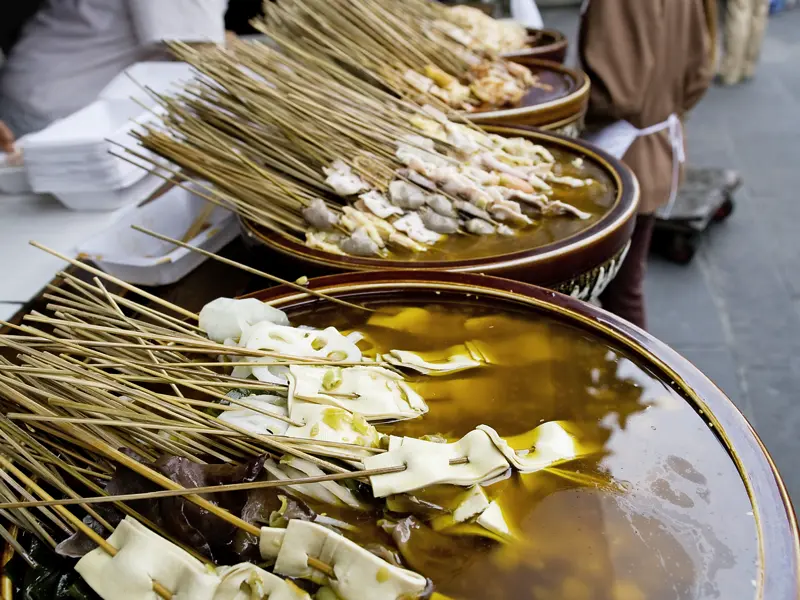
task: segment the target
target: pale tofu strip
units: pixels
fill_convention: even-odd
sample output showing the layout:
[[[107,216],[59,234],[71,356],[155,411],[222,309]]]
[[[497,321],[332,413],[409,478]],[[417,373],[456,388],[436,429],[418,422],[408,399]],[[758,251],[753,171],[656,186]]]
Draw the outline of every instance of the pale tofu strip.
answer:
[[[370,477],[374,497],[379,498],[394,494],[411,492],[436,484],[450,484],[464,486],[473,486],[489,480],[505,472],[510,467],[522,473],[531,473],[594,453],[597,449],[589,445],[581,443],[558,422],[547,422],[525,434],[504,439],[493,428],[482,424],[455,443],[445,444],[406,437],[400,438],[391,436],[388,452],[364,459],[364,467],[370,470],[390,467],[403,468],[397,472]]]
[[[485,433],[491,440],[496,447],[507,459],[512,466],[521,473],[533,473],[560,463],[580,458],[594,452],[594,448],[582,444],[558,422],[552,421],[540,425],[530,432],[516,437],[525,439],[527,444],[531,445],[531,450],[515,448],[492,428],[486,425],[479,425],[476,429]],[[509,438],[513,444],[514,438]]]
[[[352,413],[342,408],[295,400],[292,405],[291,420],[302,425],[296,426],[285,425],[284,435],[290,437],[351,444],[368,448],[379,448],[381,437],[374,426],[370,425],[362,415]],[[370,456],[371,452],[363,455]]]
[[[428,408],[422,397],[403,381],[403,376],[384,368],[376,366],[360,366],[344,368],[321,366],[290,365],[289,370],[289,411],[292,415],[294,402],[300,400],[342,408],[350,412],[360,414],[369,421],[392,419],[404,419],[415,418],[427,412]]]
[[[101,548],[94,549],[78,561],[75,568],[91,588],[105,600],[161,600],[153,590],[153,580],[157,581],[171,592],[173,600],[239,600],[244,597],[256,597],[271,600],[311,600],[309,595],[290,582],[248,563],[244,563],[230,567],[218,567],[212,570],[182,549],[159,536],[131,517],[126,517],[106,541],[118,551],[113,557]]]
[[[421,352],[417,353],[400,350],[392,350],[382,358],[389,363],[414,370],[427,375],[445,375],[478,367],[484,364],[475,354],[466,343],[448,348],[442,351]]]
[[[364,465],[367,470],[391,467],[406,467],[401,471],[370,477],[374,496],[380,498],[393,494],[409,492],[437,484],[451,484],[463,486],[472,486],[500,475],[509,469],[509,462],[484,431],[474,430],[455,443],[446,444],[424,441],[419,439],[404,437],[400,446],[378,455],[364,459]]]
[[[286,529],[264,527],[261,531],[260,544],[261,555],[266,560],[275,560],[274,572],[289,577],[306,579],[331,588],[342,600],[395,600],[418,597],[426,588],[427,582],[424,577],[411,571],[394,566],[353,542],[325,527],[305,521],[290,520]],[[317,559],[331,566],[336,578],[330,578],[323,573],[308,566],[308,557]]]
[[[362,358],[361,352],[355,343],[332,327],[321,330],[311,330],[279,325],[270,322],[262,321],[245,329],[237,346],[252,350],[264,350],[295,357],[320,359],[339,362],[360,362]],[[246,357],[236,368],[234,376],[244,378],[252,373],[258,380],[265,382],[286,382],[285,367],[277,367],[281,372],[276,376],[276,367],[249,367],[246,362],[261,362],[265,359],[261,357]]]

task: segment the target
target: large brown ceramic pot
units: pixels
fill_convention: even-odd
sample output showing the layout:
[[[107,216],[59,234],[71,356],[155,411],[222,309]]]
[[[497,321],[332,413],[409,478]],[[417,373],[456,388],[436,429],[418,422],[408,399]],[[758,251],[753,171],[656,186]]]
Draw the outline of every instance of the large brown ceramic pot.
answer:
[[[587,303],[534,286],[475,274],[414,271],[339,274],[311,281],[310,288],[370,307],[433,307],[448,320],[463,310],[477,315],[483,325],[506,314],[519,319],[530,347],[525,368],[509,374],[515,381],[499,392],[483,385],[479,373],[471,377],[457,399],[431,393],[445,384],[430,383],[431,413],[418,423],[442,418],[455,436],[483,421],[509,435],[526,431],[541,421],[567,418],[597,430],[603,453],[596,463],[567,467],[536,481],[541,490],[526,509],[530,547],[522,557],[501,552],[463,565],[459,556],[448,556],[455,576],[443,591],[450,597],[473,597],[475,591],[453,592],[470,582],[487,592],[480,598],[641,598],[668,600],[709,598],[742,599],[787,599],[798,598],[798,533],[795,515],[779,473],[756,433],[729,399],[692,364],[652,336]],[[358,328],[371,317],[295,290],[278,286],[255,295],[286,311],[294,323],[348,325]],[[443,344],[474,334],[474,330],[450,326],[436,334]],[[526,569],[511,568],[506,560],[525,560]],[[401,432],[414,431],[416,421],[410,421]],[[364,330],[380,336],[380,330],[366,324]],[[448,327],[432,321],[430,328]],[[485,588],[474,579],[484,577]]]
[[[519,107],[470,113],[467,117],[475,123],[482,125],[532,126],[550,131],[554,131],[574,137],[578,136],[588,106],[590,83],[587,75],[581,71],[568,68],[560,64],[536,58],[530,58],[524,63],[539,80],[542,87],[533,87],[526,94]]]
[[[562,64],[566,57],[568,46],[568,39],[562,32],[552,29],[534,29],[528,28],[530,43],[528,47],[503,54],[502,58],[527,66],[534,60],[544,60]]]
[[[618,160],[584,142],[540,131],[500,126],[491,126],[484,129],[509,137],[522,136],[570,159],[579,158],[592,167],[596,177],[605,181],[608,187],[608,195],[598,200],[603,206],[589,223],[567,219],[555,221],[532,237],[522,237],[503,253],[475,258],[454,257],[442,260],[396,260],[336,255],[307,247],[300,238],[268,230],[246,220],[242,221],[244,239],[253,246],[253,261],[269,269],[280,269],[287,273],[300,273],[312,276],[345,271],[412,269],[427,271],[441,270],[490,274],[549,287],[585,299],[599,295],[617,271],[626,251],[633,230],[639,194],[638,183],[629,170]]]

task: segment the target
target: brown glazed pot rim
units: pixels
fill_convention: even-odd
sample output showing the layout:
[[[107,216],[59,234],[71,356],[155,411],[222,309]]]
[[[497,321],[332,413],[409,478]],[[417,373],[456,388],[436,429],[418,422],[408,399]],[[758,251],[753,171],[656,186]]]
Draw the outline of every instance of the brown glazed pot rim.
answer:
[[[617,189],[617,194],[614,204],[602,218],[584,230],[550,244],[498,256],[448,261],[401,261],[338,255],[307,247],[301,240],[283,232],[268,231],[245,218],[239,219],[248,235],[270,248],[285,254],[317,265],[344,270],[400,270],[405,269],[444,270],[462,272],[484,272],[488,273],[528,267],[539,264],[549,264],[568,254],[578,251],[590,252],[594,246],[630,225],[636,214],[639,201],[639,184],[631,172],[623,163],[602,150],[587,143],[550,132],[519,126],[488,125],[482,127],[489,132],[523,136],[538,142],[545,142],[586,156],[598,164],[611,178]],[[628,240],[624,239],[615,250],[621,249]],[[593,257],[593,266],[600,261]]]
[[[524,57],[534,57],[541,54],[547,54],[566,49],[568,44],[568,40],[565,34],[558,30],[552,29],[543,29],[527,28],[528,33],[539,33],[549,37],[552,41],[545,44],[530,46],[517,50],[501,54],[501,58],[510,59]]]
[[[545,115],[551,112],[558,113],[567,107],[574,106],[574,113],[580,113],[583,109],[590,90],[590,81],[588,75],[582,71],[572,69],[556,62],[539,59],[531,58],[526,60],[525,66],[534,66],[557,72],[564,77],[568,77],[575,81],[575,85],[573,91],[565,96],[550,101],[528,106],[468,113],[463,113],[465,117],[474,122],[480,124],[501,120],[505,122],[513,118],[528,118],[532,115]]]
[[[311,279],[308,287],[346,300],[371,292],[377,300],[385,295],[427,290],[462,292],[473,297],[489,298],[531,307],[563,322],[567,322],[623,348],[649,366],[662,380],[679,393],[709,424],[732,459],[743,481],[752,504],[758,537],[759,571],[755,598],[761,600],[800,598],[800,542],[796,517],[789,495],[773,461],[761,440],[743,415],[728,397],[691,363],[665,344],[642,330],[603,310],[565,295],[529,284],[478,274],[400,270],[375,272],[350,272]],[[321,300],[283,285],[249,295],[283,308],[314,304]]]

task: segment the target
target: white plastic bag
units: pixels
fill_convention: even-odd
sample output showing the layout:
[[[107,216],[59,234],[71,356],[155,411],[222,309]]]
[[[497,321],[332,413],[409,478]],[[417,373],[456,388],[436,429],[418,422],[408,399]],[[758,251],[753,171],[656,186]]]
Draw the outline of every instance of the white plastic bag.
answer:
[[[542,29],[544,26],[543,21],[535,0],[511,0],[511,15],[514,20],[529,28],[536,29]]]

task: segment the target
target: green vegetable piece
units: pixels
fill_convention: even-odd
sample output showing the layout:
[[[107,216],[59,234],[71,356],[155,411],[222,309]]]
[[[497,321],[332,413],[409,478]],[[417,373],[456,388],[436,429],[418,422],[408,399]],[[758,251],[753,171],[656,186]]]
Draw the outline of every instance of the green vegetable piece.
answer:
[[[342,375],[341,368],[337,367],[332,368],[327,370],[323,376],[322,385],[323,389],[330,391],[339,387],[342,383]]]

